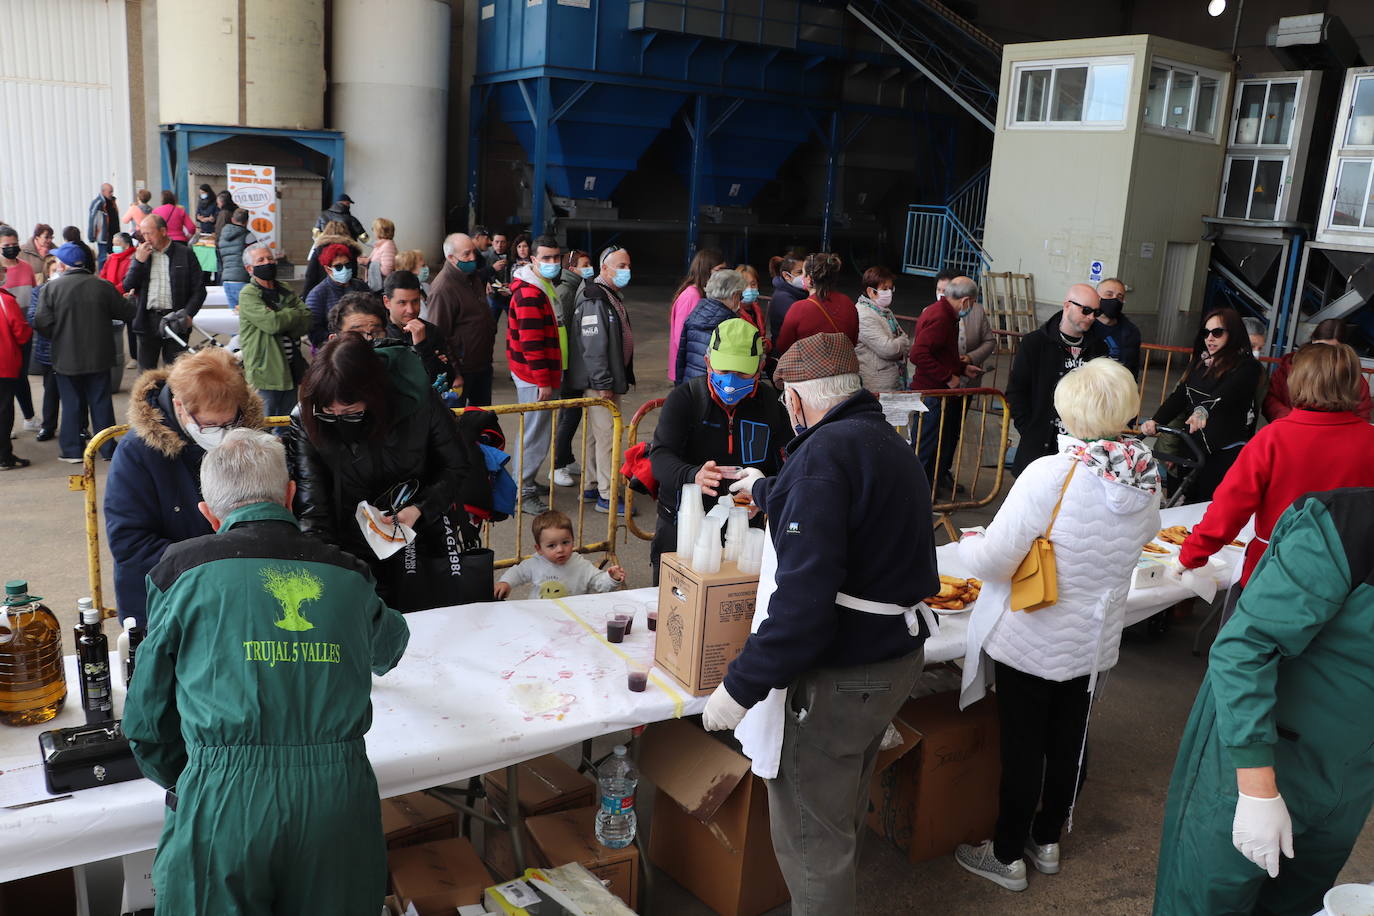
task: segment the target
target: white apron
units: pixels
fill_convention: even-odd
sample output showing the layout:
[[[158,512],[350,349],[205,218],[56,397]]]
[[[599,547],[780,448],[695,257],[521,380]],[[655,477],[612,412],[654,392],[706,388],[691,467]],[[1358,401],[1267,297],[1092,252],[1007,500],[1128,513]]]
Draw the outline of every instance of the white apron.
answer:
[[[787,688],[775,688],[761,701],[750,708],[734,731],[745,755],[750,758],[752,772],[767,779],[777,778],[784,735]],[[905,616],[909,633],[919,635],[920,620],[925,618],[930,636],[938,633],[938,623],[934,614],[923,602],[911,607],[870,601],[839,593],[835,599],[836,604],[855,610],[887,616]],[[777,558],[770,529],[766,528],[765,544],[751,632],[756,632],[767,617],[769,604],[776,589]]]

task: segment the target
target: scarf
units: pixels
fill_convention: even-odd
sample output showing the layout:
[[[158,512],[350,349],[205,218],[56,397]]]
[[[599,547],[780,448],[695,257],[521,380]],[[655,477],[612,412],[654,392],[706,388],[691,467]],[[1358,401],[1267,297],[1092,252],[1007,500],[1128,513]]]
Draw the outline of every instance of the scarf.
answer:
[[[1161,488],[1157,464],[1151,451],[1142,441],[1133,438],[1098,439],[1087,442],[1062,434],[1059,438],[1060,452],[1069,455],[1079,461],[1095,475],[1105,480],[1137,488],[1152,494],[1158,494]]]
[[[634,348],[634,341],[630,324],[620,291],[611,283],[598,276],[595,281],[608,293],[607,297],[618,314],[622,329],[622,342],[624,363],[628,368],[632,363]]]

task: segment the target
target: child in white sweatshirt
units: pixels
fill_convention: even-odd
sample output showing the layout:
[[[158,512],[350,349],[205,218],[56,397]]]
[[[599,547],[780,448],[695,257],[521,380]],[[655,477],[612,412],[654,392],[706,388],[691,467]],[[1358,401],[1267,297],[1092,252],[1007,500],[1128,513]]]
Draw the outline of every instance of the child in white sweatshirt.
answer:
[[[573,526],[568,516],[560,511],[550,510],[536,516],[531,524],[536,547],[535,554],[506,571],[494,588],[494,598],[505,599],[514,586],[534,584],[531,598],[551,598],[611,591],[624,583],[626,574],[621,566],[614,565],[602,571],[580,554],[574,552]]]

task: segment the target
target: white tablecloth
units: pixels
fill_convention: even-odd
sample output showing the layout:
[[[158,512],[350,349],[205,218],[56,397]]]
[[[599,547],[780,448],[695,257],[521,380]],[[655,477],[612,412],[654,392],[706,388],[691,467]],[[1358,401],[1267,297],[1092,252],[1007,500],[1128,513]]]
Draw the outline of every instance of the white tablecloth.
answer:
[[[373,681],[374,722],[366,740],[383,798],[462,779],[567,747],[584,739],[678,715],[698,714],[706,700],[688,696],[656,670],[645,693],[628,691],[624,655],[651,660],[654,634],[648,633],[644,610],[657,602],[656,590],[642,589],[604,595],[573,597],[562,602],[512,601],[461,606],[406,615],[412,632],[407,652],[395,670]],[[0,809],[0,881],[154,848],[163,822],[163,791],[145,779],[87,790],[28,808]],[[69,658],[67,707],[51,724],[24,728],[0,727],[0,795],[21,792],[23,782],[33,779],[41,730],[82,724],[73,659]],[[604,643],[605,615],[617,609],[633,610],[637,617],[630,636],[618,647]],[[123,689],[116,687],[116,709],[122,709]]]
[[[1128,595],[1125,616],[1126,626],[1140,622],[1173,605],[1196,595],[1192,592],[1171,581],[1164,581],[1152,588],[1131,590]],[[939,615],[940,634],[926,642],[925,659],[928,664],[964,658],[969,613]],[[1199,503],[1161,511],[1162,527],[1181,525],[1191,527],[1200,521],[1210,503]],[[969,572],[959,564],[957,545],[952,543],[937,548],[938,564],[943,575],[967,576]],[[1243,549],[1226,547],[1215,558],[1226,566],[1221,576],[1223,587],[1229,581],[1232,567],[1243,558]],[[1253,534],[1243,534],[1244,540]]]

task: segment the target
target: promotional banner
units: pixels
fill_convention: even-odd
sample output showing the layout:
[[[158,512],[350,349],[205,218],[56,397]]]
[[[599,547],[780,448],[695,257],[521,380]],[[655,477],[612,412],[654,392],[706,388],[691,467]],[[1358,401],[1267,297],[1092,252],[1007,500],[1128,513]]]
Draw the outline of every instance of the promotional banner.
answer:
[[[228,163],[226,167],[228,189],[235,204],[249,211],[248,228],[260,241],[280,255],[279,229],[280,215],[275,187],[275,167]]]

